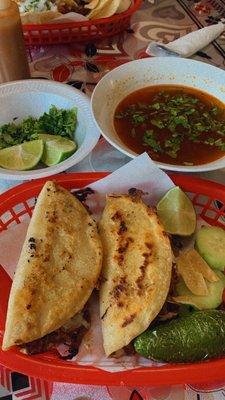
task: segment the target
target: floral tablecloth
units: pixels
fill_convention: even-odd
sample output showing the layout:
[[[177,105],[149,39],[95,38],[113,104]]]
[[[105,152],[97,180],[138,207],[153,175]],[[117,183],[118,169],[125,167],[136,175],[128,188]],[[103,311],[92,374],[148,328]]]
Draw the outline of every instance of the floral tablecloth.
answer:
[[[35,48],[29,49],[30,65],[33,78],[44,78],[66,83],[90,95],[96,83],[110,70],[122,64],[135,59],[146,57],[145,49],[151,40],[157,40],[167,42],[171,41],[191,31],[219,21],[225,22],[225,0],[206,0],[202,1],[190,0],[155,0],[154,6],[151,1],[144,0],[141,8],[134,16],[130,27],[127,31],[115,37],[97,43],[61,45]],[[180,385],[172,387],[151,388],[111,387],[72,385],[57,383],[51,383],[10,371],[6,368],[0,366],[0,399],[9,400],[21,399],[54,400],[141,400],[220,400],[225,399],[225,382],[219,382],[212,384],[207,384],[207,375],[205,378],[206,384]],[[221,68],[225,69],[225,36],[222,36],[197,54],[192,58],[209,63]],[[200,175],[207,178],[225,183],[225,170]],[[81,171],[94,170],[89,156],[86,160],[74,167],[72,171]],[[0,181],[0,193],[17,182]],[[106,159],[102,164],[100,170],[109,169]],[[115,159],[121,161],[119,153],[115,155],[112,151],[115,157],[113,170],[115,166]]]

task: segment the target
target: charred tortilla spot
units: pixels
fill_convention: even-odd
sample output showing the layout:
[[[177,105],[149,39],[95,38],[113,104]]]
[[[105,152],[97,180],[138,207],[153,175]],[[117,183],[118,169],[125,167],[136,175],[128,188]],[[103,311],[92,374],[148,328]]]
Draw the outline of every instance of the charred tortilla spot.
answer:
[[[117,233],[119,234],[117,235],[120,235],[128,230],[127,229],[125,222],[123,218],[124,218],[121,212],[117,211],[116,212],[112,217],[112,219],[115,223],[115,221],[119,221],[120,223],[120,225]]]
[[[36,244],[34,243],[30,243],[29,245],[29,249],[32,250],[36,250]]]
[[[36,242],[35,244],[36,241],[34,237],[30,237],[28,240],[28,246],[30,250],[34,250],[35,252],[36,248]]]
[[[138,191],[138,189],[134,188],[130,188],[128,191],[129,195],[132,196],[136,196],[136,195]]]
[[[116,255],[114,257],[116,261],[117,261],[120,266],[123,264],[125,257],[126,252],[130,243],[134,242],[134,239],[130,237],[119,237],[118,240],[118,247]]]
[[[118,220],[122,218],[122,214],[118,211],[112,216],[112,220],[114,221]]]
[[[127,293],[127,286],[126,277],[122,277],[119,282],[113,289],[111,293],[112,297],[113,296],[117,301],[122,293]]]
[[[78,190],[72,193],[72,195],[74,195],[81,203],[85,202],[88,196],[95,193],[91,188],[87,188],[79,190]]]
[[[125,304],[121,301],[120,300],[117,304],[119,308],[122,308],[124,305]]]
[[[145,259],[145,260],[149,258],[151,256],[151,252],[148,253],[146,252],[142,254]]]
[[[143,282],[145,278],[146,270],[149,263],[149,260],[152,254],[151,252],[148,253],[146,252],[141,255],[145,258],[144,259],[142,266],[141,264],[140,270],[141,274],[136,281],[136,286],[137,284],[139,290],[140,292],[143,288]]]
[[[55,211],[53,211],[49,217],[48,221],[53,224],[55,224],[57,221],[57,215]]]
[[[147,192],[143,192],[142,190],[135,188],[130,188],[128,191],[130,197],[140,198],[144,195],[148,194]]]
[[[124,290],[124,286],[121,284],[119,284],[115,286],[112,293],[114,297],[114,298],[118,299],[120,296],[120,295]]]
[[[155,214],[155,212],[153,208],[154,207],[149,206],[148,205],[146,209],[148,214],[149,215],[151,216]],[[156,219],[156,223],[161,225],[157,217]]]
[[[105,310],[105,311],[103,315],[102,314],[101,319],[102,321],[105,317],[108,311],[109,307]]]
[[[130,324],[131,323],[132,323],[136,316],[136,313],[131,314],[129,317],[126,318],[121,326],[123,328]]]
[[[31,304],[28,304],[26,307],[27,311],[28,310],[31,308]]]
[[[122,254],[120,254],[118,258],[118,261],[119,265],[123,264],[124,260],[124,255]]]
[[[121,221],[120,223],[120,227],[118,233],[119,235],[127,231],[127,229],[126,225],[124,221]]]
[[[125,239],[125,243],[120,245],[118,249],[118,251],[120,254],[125,252],[128,248],[129,244],[133,242],[134,241],[133,238],[129,237]]]
[[[127,245],[126,245],[122,247],[122,246],[118,248],[118,251],[120,254],[125,252],[128,246],[128,242]]]
[[[146,242],[145,244],[148,249],[151,250],[153,246],[152,243]]]

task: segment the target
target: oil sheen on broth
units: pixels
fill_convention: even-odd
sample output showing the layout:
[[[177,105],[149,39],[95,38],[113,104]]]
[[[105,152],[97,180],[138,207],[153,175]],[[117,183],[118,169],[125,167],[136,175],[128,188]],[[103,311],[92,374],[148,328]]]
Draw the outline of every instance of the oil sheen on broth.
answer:
[[[189,165],[197,165],[211,162],[225,155],[225,105],[217,99],[207,93],[191,88],[181,86],[165,85],[160,85],[144,88],[132,93],[122,100],[116,109],[114,117],[114,124],[116,132],[120,138],[130,149],[139,154],[143,152],[147,151],[153,160],[170,164]]]

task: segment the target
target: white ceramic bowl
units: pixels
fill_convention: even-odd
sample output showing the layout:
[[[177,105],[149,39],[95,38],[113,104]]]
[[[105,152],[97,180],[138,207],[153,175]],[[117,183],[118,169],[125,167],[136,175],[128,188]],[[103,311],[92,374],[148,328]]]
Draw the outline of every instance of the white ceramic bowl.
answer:
[[[62,172],[78,163],[89,154],[96,144],[99,138],[100,134],[92,118],[90,107],[90,101],[88,97],[80,91],[64,84],[43,80],[22,80],[0,85],[0,126],[6,123],[12,122],[14,117],[18,117],[16,123],[29,116],[38,117],[49,110],[50,106],[54,105],[59,108],[71,109],[72,107],[76,106],[78,110],[77,118],[78,122],[76,130],[74,134],[75,139],[78,145],[78,150],[70,157],[64,161],[54,166],[26,171],[14,171],[0,168],[0,179],[10,179],[19,180],[34,179],[52,175]]]
[[[125,154],[133,158],[137,155],[124,144],[118,136],[114,128],[113,121],[115,110],[120,101],[129,94],[141,88],[153,85],[164,84],[182,85],[196,88],[209,93],[225,103],[225,71],[205,63],[199,62],[193,60],[168,57],[158,57],[154,58],[147,58],[130,62],[118,67],[107,74],[97,85],[93,93],[91,103],[93,116],[97,125],[105,139],[112,145]],[[165,163],[157,162],[158,166],[166,170],[189,172],[195,172],[215,170],[225,167],[225,156],[215,161],[204,164],[192,166],[174,165]]]

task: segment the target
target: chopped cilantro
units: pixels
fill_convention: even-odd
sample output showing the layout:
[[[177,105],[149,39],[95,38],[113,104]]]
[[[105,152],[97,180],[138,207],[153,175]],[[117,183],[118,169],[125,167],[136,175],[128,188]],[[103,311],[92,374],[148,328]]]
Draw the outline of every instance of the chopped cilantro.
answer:
[[[211,110],[210,111],[213,115],[217,115],[219,111],[219,110],[217,106],[213,106]]]
[[[154,135],[154,131],[152,130],[147,130],[144,135],[143,140],[145,145],[149,146],[156,152],[161,152],[162,150],[161,145],[160,147],[160,142],[155,139]]]
[[[48,113],[44,113],[39,119],[39,127],[43,132],[55,135],[59,135],[63,137],[68,137],[73,139],[73,137],[77,121],[77,109],[73,108],[69,110],[63,109],[58,109],[53,105],[50,109]]]
[[[153,97],[150,104],[136,103],[129,106],[121,113],[116,114],[116,119],[127,119],[132,126],[131,135],[134,137],[140,134],[143,139],[143,145],[151,147],[153,151],[168,154],[171,158],[176,158],[180,150],[182,142],[186,140],[198,144],[202,143],[219,148],[220,150],[225,151],[225,127],[224,112],[218,107],[211,104],[206,104],[199,99],[188,93],[182,93],[161,91]]]
[[[160,110],[161,106],[160,103],[155,103],[149,106],[149,107],[155,110]]]
[[[151,119],[151,124],[159,128],[160,129],[164,128],[165,126],[163,122],[164,121],[153,119]]]
[[[176,135],[178,136],[174,136],[170,139],[167,139],[165,142],[165,148],[167,148],[165,152],[173,158],[176,158],[182,142],[182,136],[180,135]]]
[[[143,124],[145,121],[145,116],[143,115],[139,112],[140,113],[136,112],[132,115],[133,124],[134,123],[136,125]]]

